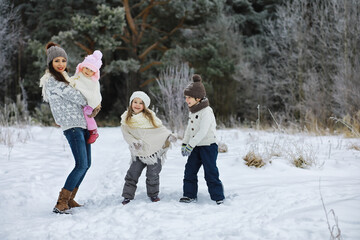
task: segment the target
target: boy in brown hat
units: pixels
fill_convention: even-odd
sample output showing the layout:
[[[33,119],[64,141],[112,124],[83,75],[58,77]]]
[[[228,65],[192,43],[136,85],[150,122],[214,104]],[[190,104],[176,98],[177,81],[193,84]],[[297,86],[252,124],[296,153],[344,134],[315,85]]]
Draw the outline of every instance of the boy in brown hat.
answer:
[[[224,196],[223,185],[219,178],[219,172],[216,163],[218,151],[218,147],[216,139],[216,120],[212,109],[209,105],[209,101],[206,97],[206,92],[200,75],[195,74],[193,77],[193,82],[188,85],[184,91],[186,102],[190,111],[188,125],[185,132],[181,151],[182,155],[188,157],[188,158],[185,168],[183,184],[183,196],[180,200],[180,202],[188,203],[197,201],[198,183],[197,174],[202,164],[205,172],[205,180],[206,180],[211,199],[215,201],[218,205],[223,203],[225,197]]]

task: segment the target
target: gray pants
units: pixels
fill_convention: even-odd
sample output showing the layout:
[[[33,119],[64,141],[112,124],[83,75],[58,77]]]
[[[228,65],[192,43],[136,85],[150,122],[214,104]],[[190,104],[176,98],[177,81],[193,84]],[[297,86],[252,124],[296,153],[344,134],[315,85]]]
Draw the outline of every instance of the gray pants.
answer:
[[[162,160],[158,159],[157,163],[153,165],[147,165],[140,161],[139,158],[136,158],[136,161],[131,163],[131,165],[126,175],[125,180],[122,196],[131,200],[134,199],[135,193],[137,186],[138,180],[144,168],[147,167],[146,174],[146,180],[147,196],[150,197],[158,196],[159,192],[159,185],[160,183],[159,178],[159,174],[162,168],[161,161]]]

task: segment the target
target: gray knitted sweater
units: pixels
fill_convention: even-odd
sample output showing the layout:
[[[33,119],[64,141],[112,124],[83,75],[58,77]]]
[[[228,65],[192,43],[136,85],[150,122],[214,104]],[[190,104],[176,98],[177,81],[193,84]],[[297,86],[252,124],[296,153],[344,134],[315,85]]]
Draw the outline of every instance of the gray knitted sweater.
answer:
[[[48,100],[56,124],[60,125],[63,130],[64,131],[71,128],[78,127],[86,129],[87,127],[86,121],[82,110],[83,106],[87,105],[86,99],[84,97],[80,92],[69,85],[67,85],[54,79],[54,78],[51,74],[46,80],[43,85],[45,95],[44,100]]]

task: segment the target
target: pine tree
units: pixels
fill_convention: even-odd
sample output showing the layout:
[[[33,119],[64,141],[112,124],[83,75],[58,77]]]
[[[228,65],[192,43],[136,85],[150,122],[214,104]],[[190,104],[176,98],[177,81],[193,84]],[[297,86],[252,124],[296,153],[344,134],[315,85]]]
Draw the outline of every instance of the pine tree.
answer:
[[[191,27],[195,28],[196,24],[206,22],[204,19],[209,18],[218,12],[216,1],[205,1],[195,2],[190,0],[181,2],[177,1],[129,1],[125,0],[122,7],[113,8],[103,5],[100,6],[106,10],[101,12],[99,7],[98,13],[93,14],[81,15],[77,14],[72,20],[72,30],[62,32],[54,38],[59,42],[67,43],[68,49],[72,49],[72,52],[76,52],[76,48],[86,52],[92,52],[95,46],[99,46],[101,49],[109,51],[107,55],[104,71],[107,75],[104,84],[106,94],[112,101],[104,104],[106,105],[112,104],[111,108],[118,106],[124,106],[128,98],[133,91],[146,87],[155,80],[159,71],[159,66],[164,65],[162,57],[168,51],[175,48],[179,39],[184,40],[185,38],[180,34],[183,30]],[[99,27],[98,22],[107,18],[106,25]],[[125,79],[122,81],[115,81],[108,79],[115,77]],[[112,34],[104,34],[103,31],[107,31]],[[127,25],[123,25],[125,18]],[[106,17],[109,15],[113,17]]]

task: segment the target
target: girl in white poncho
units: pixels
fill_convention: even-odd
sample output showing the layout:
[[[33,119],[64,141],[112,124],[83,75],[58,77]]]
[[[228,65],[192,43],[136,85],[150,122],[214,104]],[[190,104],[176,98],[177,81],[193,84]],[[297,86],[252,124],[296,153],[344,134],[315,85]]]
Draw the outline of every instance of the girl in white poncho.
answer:
[[[152,202],[156,202],[160,200],[158,196],[159,192],[159,174],[162,168],[163,161],[171,142],[176,141],[176,137],[167,129],[162,124],[161,120],[156,117],[155,113],[148,108],[150,104],[150,99],[148,95],[141,91],[136,91],[131,96],[128,110],[123,113],[121,117],[121,128],[124,138],[129,145],[132,160],[131,165],[125,177],[125,182],[122,195],[124,199],[122,203],[125,205],[134,199],[136,189],[138,180],[144,168],[146,167],[146,180],[147,194]]]

